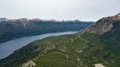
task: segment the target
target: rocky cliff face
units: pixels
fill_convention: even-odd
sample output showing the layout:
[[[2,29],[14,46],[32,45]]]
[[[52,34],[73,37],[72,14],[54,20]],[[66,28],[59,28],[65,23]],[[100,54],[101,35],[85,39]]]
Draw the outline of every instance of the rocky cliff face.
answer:
[[[86,32],[97,34],[104,34],[106,32],[110,31],[113,27],[114,23],[115,23],[120,20],[120,16],[119,15],[115,15],[117,16],[107,17],[103,18],[98,21],[97,22],[86,29],[83,31]]]

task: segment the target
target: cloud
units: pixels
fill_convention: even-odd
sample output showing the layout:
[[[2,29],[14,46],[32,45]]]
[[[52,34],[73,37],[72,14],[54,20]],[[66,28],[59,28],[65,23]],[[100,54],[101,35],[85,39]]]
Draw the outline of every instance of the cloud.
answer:
[[[0,0],[0,12],[1,10],[0,15],[1,17],[12,18],[22,18],[20,17],[36,18],[34,17],[45,19],[73,19],[90,20],[96,20],[104,16],[107,16],[117,14],[120,10],[119,5],[120,7],[120,0]]]

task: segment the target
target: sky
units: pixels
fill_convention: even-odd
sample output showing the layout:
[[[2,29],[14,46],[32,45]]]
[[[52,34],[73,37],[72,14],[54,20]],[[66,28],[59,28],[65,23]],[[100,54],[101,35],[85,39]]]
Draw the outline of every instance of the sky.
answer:
[[[114,15],[120,12],[120,0],[0,0],[0,17],[4,17],[10,19],[27,18],[33,18],[48,19],[65,20],[74,20],[78,19],[84,21],[95,21],[103,17],[110,16]]]

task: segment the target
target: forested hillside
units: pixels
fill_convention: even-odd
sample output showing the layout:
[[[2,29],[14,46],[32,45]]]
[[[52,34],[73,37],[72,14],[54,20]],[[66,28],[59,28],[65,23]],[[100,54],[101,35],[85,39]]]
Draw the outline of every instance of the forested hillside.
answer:
[[[72,31],[78,31],[83,29],[87,27],[92,24],[92,22],[88,22],[76,21],[78,20],[74,21],[62,21],[48,20],[32,19],[23,18],[21,19],[16,19],[12,20],[4,18],[1,18],[0,21],[0,43],[3,42],[13,39],[21,37],[34,35],[38,35],[46,33],[57,32]]]

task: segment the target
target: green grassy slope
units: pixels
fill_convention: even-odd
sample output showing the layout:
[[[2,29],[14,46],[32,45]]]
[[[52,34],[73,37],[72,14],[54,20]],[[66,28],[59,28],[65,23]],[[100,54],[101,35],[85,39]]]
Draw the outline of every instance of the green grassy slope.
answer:
[[[85,67],[94,67],[94,64],[98,63],[102,63],[106,66],[111,67],[119,67],[120,63],[119,65],[120,58],[119,55],[112,53],[108,50],[106,50],[106,43],[104,43],[99,40],[100,38],[99,36],[88,33],[84,33],[86,34],[81,35],[81,37],[79,37],[72,35],[67,36],[51,37],[44,39],[45,40],[36,41],[25,47],[17,51],[13,54],[7,58],[0,62],[0,65],[4,65],[8,67],[17,67],[25,63],[29,60],[31,60],[37,65],[34,67],[67,67],[65,66],[74,67],[78,67],[76,66]],[[116,53],[118,53],[117,51]],[[88,37],[89,36],[91,37]],[[86,38],[87,37],[89,38]]]
[[[28,66],[24,66],[31,60],[34,64],[36,64],[32,66],[34,67],[95,67],[94,64],[96,64],[100,63],[107,67],[119,67],[120,65],[120,53],[119,51],[120,43],[119,39],[120,41],[120,21],[116,20],[118,21],[114,21],[112,29],[111,29],[103,34],[92,33],[87,31],[84,31],[84,33],[81,32],[74,35],[68,35],[53,37],[46,38],[42,40],[38,40],[24,47],[19,50],[15,51],[13,54],[6,58],[0,61],[0,67],[26,67]],[[30,64],[32,64],[31,62]]]

